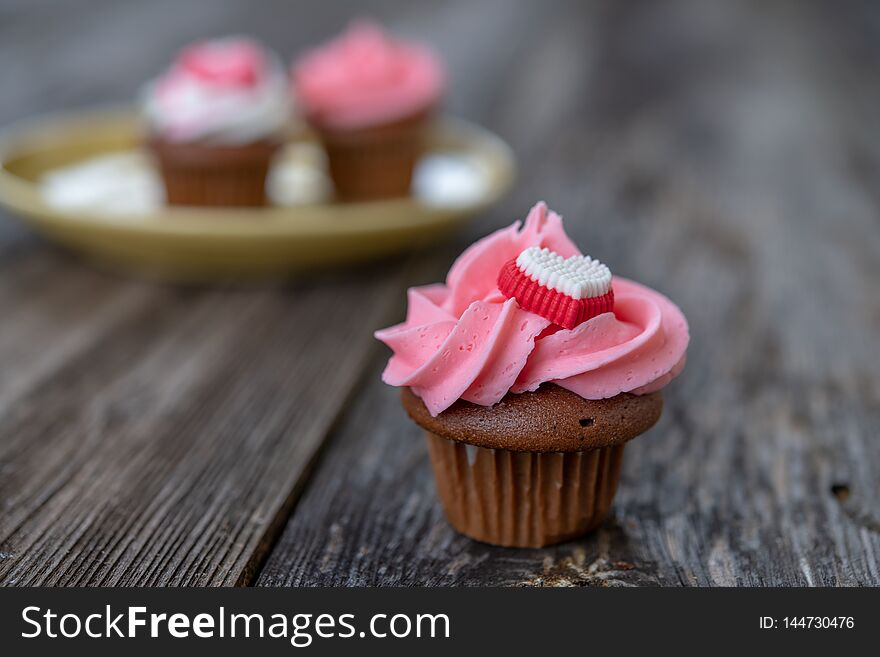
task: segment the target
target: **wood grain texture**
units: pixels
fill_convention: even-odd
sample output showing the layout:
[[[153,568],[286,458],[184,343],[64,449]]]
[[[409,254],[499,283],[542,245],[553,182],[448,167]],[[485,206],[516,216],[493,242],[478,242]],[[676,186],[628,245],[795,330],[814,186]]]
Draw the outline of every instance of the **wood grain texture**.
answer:
[[[656,428],[628,446],[612,520],[588,538],[541,551],[494,548],[462,538],[449,528],[438,505],[420,430],[405,419],[396,394],[377,380],[385,357],[376,357],[365,385],[338,429],[257,583],[265,585],[880,585],[880,442],[880,351],[880,297],[875,288],[880,275],[880,134],[877,112],[880,90],[875,80],[879,23],[875,9],[862,2],[841,12],[820,3],[763,4],[695,2],[605,3],[543,14],[530,24],[529,49],[520,51],[512,69],[492,77],[500,88],[489,121],[508,127],[524,166],[518,197],[506,207],[520,217],[535,198],[545,198],[567,218],[567,226],[580,244],[619,273],[651,284],[678,301],[690,320],[693,338],[686,372],[666,391],[666,412]]]
[[[62,21],[53,2],[9,0],[0,4],[0,56],[17,64],[1,71],[0,123],[59,108],[130,99],[179,44],[205,34],[253,32],[287,56],[336,29],[355,12],[375,14],[394,28],[429,41],[447,58],[453,82],[447,109],[492,127],[513,144],[521,162],[520,184],[501,207],[478,218],[457,243],[411,262],[400,261],[297,283],[208,289],[157,285],[93,271],[0,216],[0,583],[70,585],[481,585],[880,585],[880,354],[875,346],[880,329],[880,123],[879,107],[880,19],[873,4],[803,2],[772,5],[682,0],[666,3],[478,1],[345,3],[230,2],[125,2],[85,0]],[[544,550],[499,550],[457,536],[441,517],[422,436],[378,377],[386,356],[370,332],[401,317],[406,285],[438,280],[467,241],[521,217],[539,197],[563,214],[573,238],[617,272],[659,288],[683,306],[693,333],[687,372],[666,391],[666,411],[657,428],[628,446],[611,522],[588,538]]]
[[[2,493],[5,510],[0,525],[0,577],[13,584],[231,584],[249,581],[335,416],[360,375],[363,360],[373,347],[363,329],[383,322],[402,283],[384,272],[357,282],[336,282],[257,291],[222,290],[194,292],[167,289],[140,303],[127,291],[130,306],[118,311],[109,301],[110,328],[90,343],[49,362],[50,376],[44,376],[16,397],[4,416],[0,455],[4,468]],[[95,330],[99,314],[89,312]]]
[[[0,224],[0,303],[4,309],[0,347],[0,582],[9,585],[245,585],[252,580],[306,480],[309,467],[376,347],[371,330],[392,320],[403,305],[403,291],[420,269],[406,260],[318,277],[301,283],[207,289],[155,285],[97,272],[58,252],[5,219]],[[0,53],[19,65],[4,71],[3,87],[17,90],[0,98],[0,120],[5,123],[34,113],[133,97],[141,83],[167,63],[168,53],[194,37],[225,32],[254,32],[287,56],[339,28],[353,14],[351,5],[312,2],[295,6],[282,2],[266,3],[258,13],[247,2],[129,3],[88,0],[66,21],[56,21],[58,9],[46,3],[5,3]],[[373,8],[407,31],[408,16],[418,18],[426,3],[401,12],[389,2],[377,2]],[[314,19],[300,20],[302,12],[312,12]],[[418,266],[431,266],[428,256]]]

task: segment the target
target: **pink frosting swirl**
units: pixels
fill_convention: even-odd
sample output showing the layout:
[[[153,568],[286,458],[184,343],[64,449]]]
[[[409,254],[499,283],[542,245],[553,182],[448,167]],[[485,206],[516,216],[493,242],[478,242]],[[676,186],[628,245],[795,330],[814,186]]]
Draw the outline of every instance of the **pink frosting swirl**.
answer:
[[[507,394],[536,390],[543,382],[553,382],[587,399],[610,398],[622,392],[643,394],[659,390],[683,370],[689,337],[688,324],[681,310],[661,293],[623,278],[614,277],[615,311],[601,314],[571,329],[555,329],[547,319],[520,308],[515,299],[506,299],[496,288],[497,273],[503,264],[530,246],[546,247],[565,257],[581,253],[563,231],[561,217],[539,202],[530,212],[523,227],[519,221],[474,243],[454,262],[445,283],[409,289],[406,321],[375,333],[394,352],[383,373],[383,381],[394,386],[409,386],[423,401],[434,417],[460,398],[486,407],[497,403]]]
[[[297,100],[308,118],[318,125],[340,129],[353,129],[398,120],[430,108],[437,103],[444,87],[444,73],[438,58],[429,50],[421,46],[389,37],[376,24],[361,21],[354,24],[342,35],[322,46],[305,54],[295,62],[292,73]]]

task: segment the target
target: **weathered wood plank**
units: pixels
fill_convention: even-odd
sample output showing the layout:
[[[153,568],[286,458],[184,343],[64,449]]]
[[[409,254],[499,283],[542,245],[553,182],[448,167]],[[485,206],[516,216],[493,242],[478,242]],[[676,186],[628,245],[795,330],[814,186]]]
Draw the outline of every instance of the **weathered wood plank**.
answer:
[[[0,302],[5,310],[0,339],[0,580],[4,584],[101,585],[248,584],[296,499],[312,461],[376,346],[370,335],[373,329],[391,321],[403,302],[402,292],[413,273],[404,261],[292,285],[210,289],[154,285],[98,273],[44,245],[4,220],[0,239]],[[129,99],[183,42],[209,33],[254,32],[288,55],[339,28],[353,13],[353,4],[313,2],[309,8],[275,1],[255,12],[247,2],[121,4],[104,0],[91,0],[66,22],[49,20],[57,8],[29,3],[3,9],[1,54],[20,65],[3,80],[17,91],[0,99],[2,122],[61,107]],[[482,6],[478,23],[462,22],[468,4],[412,3],[405,8],[383,1],[372,8],[402,30],[424,33],[437,23],[471,29],[470,48],[446,47],[467,97],[452,93],[450,106],[472,107],[493,93],[472,61],[482,54],[501,62],[506,51],[479,39],[479,25],[508,4],[495,1]],[[499,32],[512,20],[523,24],[536,7],[497,21]],[[104,65],[112,52],[114,67]]]
[[[439,251],[416,274],[401,265],[290,287],[206,290],[149,285],[95,273],[0,220],[0,582],[23,584],[223,584],[251,582],[297,499],[304,476],[341,408],[347,411],[258,582],[262,584],[880,584],[880,479],[878,352],[880,305],[873,283],[880,277],[880,137],[876,9],[864,3],[848,14],[817,2],[763,9],[710,2],[564,4],[488,2],[377,4],[375,13],[402,29],[432,39],[449,59],[454,79],[449,109],[490,124],[512,141],[522,159],[522,183],[504,207],[476,222],[471,237],[511,221],[541,196],[566,215],[575,238],[619,272],[657,286],[683,305],[695,334],[688,371],[670,390],[662,425],[629,448],[613,519],[592,537],[549,550],[497,550],[458,537],[442,521],[421,439],[399,408],[395,392],[377,382],[381,363],[368,332],[401,310],[403,283],[437,280],[454,253]],[[2,122],[63,106],[127,99],[181,41],[208,33],[250,30],[288,54],[337,27],[352,8],[344,3],[313,3],[302,9],[279,0],[255,13],[248,3],[121,3],[91,0],[75,14],[54,22],[51,4],[8,3],[0,8],[0,54],[19,65],[3,68]]]
[[[679,2],[662,4],[609,3],[593,13],[557,15],[534,25],[534,32],[555,38],[534,38],[517,63],[518,77],[503,79],[502,95],[518,96],[521,88],[545,89],[554,103],[499,108],[498,124],[522,126],[523,169],[517,216],[538,196],[565,213],[571,233],[618,272],[656,286],[680,303],[690,319],[693,337],[686,374],[668,390],[666,412],[658,427],[629,447],[611,522],[592,536],[548,550],[495,549],[458,536],[443,521],[419,431],[405,419],[395,392],[379,383],[380,360],[340,426],[257,583],[265,585],[880,585],[880,446],[875,439],[880,425],[880,355],[876,348],[880,310],[875,284],[880,276],[880,206],[875,190],[880,179],[880,135],[875,114],[880,90],[851,35],[876,45],[878,24],[804,3],[767,11],[732,3]],[[590,38],[565,40],[568,26],[591,25]],[[555,61],[586,62],[585,67],[544,68]],[[578,76],[589,84],[574,92]]]
[[[66,360],[52,375],[20,397],[5,414],[0,436],[4,513],[0,519],[0,580],[10,584],[229,584],[247,582],[338,411],[360,375],[364,360],[373,348],[365,329],[385,322],[401,288],[401,269],[362,275],[360,282],[333,281],[275,289],[199,291],[166,289],[160,303],[143,305],[95,343]]]

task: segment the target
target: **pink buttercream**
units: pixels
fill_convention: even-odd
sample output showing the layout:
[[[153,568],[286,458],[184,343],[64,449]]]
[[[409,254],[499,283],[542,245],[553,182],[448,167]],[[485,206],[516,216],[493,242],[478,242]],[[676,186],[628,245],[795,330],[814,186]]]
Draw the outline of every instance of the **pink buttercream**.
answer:
[[[186,47],[178,57],[177,63],[181,70],[199,79],[204,83],[224,87],[254,87],[265,72],[267,65],[265,54],[258,44],[248,39],[233,39],[199,42]]]
[[[497,290],[496,279],[501,266],[529,246],[547,247],[565,257],[581,253],[564,232],[561,217],[539,202],[530,212],[523,227],[519,221],[474,243],[454,262],[445,283],[409,289],[407,321],[374,334],[394,351],[382,376],[390,386],[409,386],[424,402],[431,414],[436,416],[460,398],[480,405],[491,406],[508,394],[536,390],[540,384],[551,381],[587,399],[610,398],[622,392],[644,394],[661,389],[683,370],[689,337],[687,321],[679,308],[663,295],[638,283],[614,276],[615,311],[601,314],[571,329],[548,330],[550,321],[520,308],[514,299],[507,299]]]
[[[359,22],[354,24],[341,36],[301,57],[293,66],[293,78],[297,100],[308,118],[320,126],[341,129],[354,129],[397,120],[431,108],[438,101],[444,86],[444,74],[438,58],[429,50],[421,46],[389,37],[375,23]]]

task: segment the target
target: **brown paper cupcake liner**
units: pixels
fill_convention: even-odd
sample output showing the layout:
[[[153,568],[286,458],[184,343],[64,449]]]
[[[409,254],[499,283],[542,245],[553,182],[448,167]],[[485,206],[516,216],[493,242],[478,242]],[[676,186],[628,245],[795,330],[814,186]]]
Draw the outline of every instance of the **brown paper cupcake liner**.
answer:
[[[167,204],[181,205],[223,207],[257,207],[267,205],[266,181],[271,160],[278,146],[274,143],[267,141],[239,146],[217,146],[201,144],[179,144],[155,140],[150,143],[165,187]]]
[[[619,480],[625,443],[577,452],[527,452],[485,448],[448,439],[425,431],[438,491],[450,524],[460,532],[479,541],[507,547],[541,547],[577,537],[597,527],[609,511]]]
[[[404,196],[409,195],[415,164],[425,149],[425,135],[428,122],[428,114],[421,114],[403,121],[354,131],[330,131],[317,129],[328,158],[328,167],[338,199],[342,201],[361,201]]]

